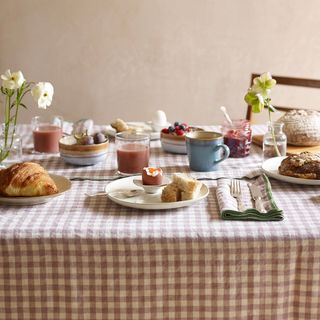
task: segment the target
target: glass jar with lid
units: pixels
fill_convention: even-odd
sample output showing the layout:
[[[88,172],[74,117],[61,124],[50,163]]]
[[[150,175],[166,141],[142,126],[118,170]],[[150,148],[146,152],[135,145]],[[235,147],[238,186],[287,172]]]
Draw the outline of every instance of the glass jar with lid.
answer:
[[[252,138],[252,131],[249,120],[243,119],[239,119],[237,120],[232,120],[232,123],[224,122],[221,128],[222,133],[224,137],[224,143],[229,147],[230,151],[230,157],[236,158],[245,157],[250,154],[250,149]]]

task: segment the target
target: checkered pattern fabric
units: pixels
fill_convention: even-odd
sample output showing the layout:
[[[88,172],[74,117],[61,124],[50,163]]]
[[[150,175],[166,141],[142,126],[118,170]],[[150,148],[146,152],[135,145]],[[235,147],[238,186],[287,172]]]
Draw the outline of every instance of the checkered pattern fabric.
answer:
[[[241,159],[228,159],[221,163],[218,171],[201,176],[211,191],[207,198],[189,207],[163,211],[145,211],[122,207],[103,197],[87,198],[85,192],[102,191],[107,183],[115,177],[116,163],[113,143],[111,143],[107,160],[103,163],[90,167],[76,167],[66,164],[57,156],[32,154],[32,144],[28,126],[21,126],[24,139],[24,159],[38,162],[50,172],[68,177],[90,177],[94,180],[73,180],[71,190],[47,203],[28,207],[0,206],[0,319],[138,319],[320,319],[320,186],[296,185],[270,179],[274,198],[279,207],[284,210],[285,220],[277,222],[227,221],[219,219],[219,210],[216,196],[217,176],[242,176],[259,169],[262,161],[260,148],[253,146],[249,157]],[[152,141],[150,164],[161,166],[166,173],[179,172],[189,172],[187,156],[163,153],[159,141]]]

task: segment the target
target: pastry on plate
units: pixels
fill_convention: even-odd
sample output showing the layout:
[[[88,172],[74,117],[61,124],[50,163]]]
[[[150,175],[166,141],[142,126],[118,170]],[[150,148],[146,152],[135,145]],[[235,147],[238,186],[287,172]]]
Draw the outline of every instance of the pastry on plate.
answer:
[[[279,173],[282,175],[306,179],[320,179],[320,155],[309,152],[303,152],[296,155],[291,155],[284,159],[281,163],[278,169]]]
[[[39,196],[50,195],[58,193],[58,189],[55,183],[44,168],[37,163],[29,162],[21,162],[13,165],[5,169],[0,170],[0,196],[14,196],[16,197],[21,196],[26,197]]]
[[[191,177],[181,173],[173,174],[172,182],[165,187],[162,191],[161,200],[164,202],[170,202],[190,200],[197,198],[199,194],[201,189],[202,183]]]
[[[118,132],[128,131],[130,128],[127,124],[126,122],[119,118],[117,119],[111,123],[111,127],[115,129],[117,133]]]

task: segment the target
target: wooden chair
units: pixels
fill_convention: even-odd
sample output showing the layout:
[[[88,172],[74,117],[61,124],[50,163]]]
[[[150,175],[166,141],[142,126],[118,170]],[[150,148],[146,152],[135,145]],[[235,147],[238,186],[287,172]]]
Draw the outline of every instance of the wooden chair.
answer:
[[[320,80],[311,79],[299,78],[290,77],[278,76],[273,76],[275,75],[271,76],[277,81],[277,85],[290,86],[309,88],[316,88],[320,89]],[[286,112],[293,109],[302,109],[306,106],[302,107],[296,106],[282,106],[274,105],[275,108],[279,111],[280,111],[279,116],[285,112]],[[247,108],[246,118],[248,121],[249,119],[251,123],[257,123],[253,117],[252,107],[249,104]],[[251,76],[250,86],[252,85],[253,81],[254,78],[260,76],[260,74],[252,73]],[[309,108],[309,109],[320,110],[319,107],[311,107],[313,108]]]

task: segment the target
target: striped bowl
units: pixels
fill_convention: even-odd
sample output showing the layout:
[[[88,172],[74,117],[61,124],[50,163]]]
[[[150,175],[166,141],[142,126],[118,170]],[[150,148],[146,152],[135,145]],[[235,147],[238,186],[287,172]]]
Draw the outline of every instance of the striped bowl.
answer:
[[[108,138],[105,142],[98,144],[86,145],[82,145],[76,144],[76,139],[72,136],[66,136],[61,138],[59,142],[59,150],[61,158],[67,163],[80,166],[85,166],[94,165],[100,162],[105,160],[107,156],[107,152],[109,145]]]

